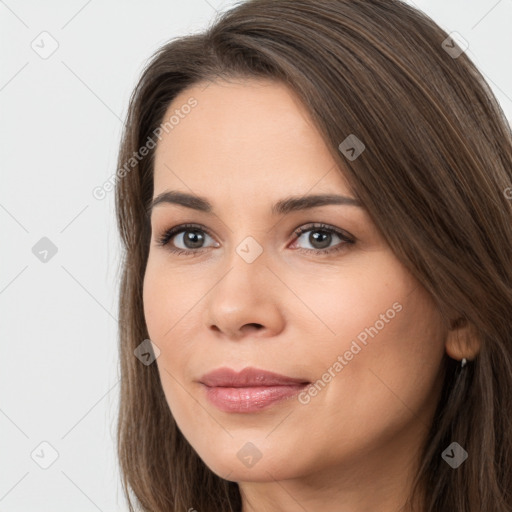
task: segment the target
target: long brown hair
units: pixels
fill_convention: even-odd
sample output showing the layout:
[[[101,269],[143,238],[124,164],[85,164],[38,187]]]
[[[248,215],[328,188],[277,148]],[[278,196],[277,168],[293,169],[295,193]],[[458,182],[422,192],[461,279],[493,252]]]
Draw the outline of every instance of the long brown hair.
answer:
[[[134,350],[148,335],[143,314],[142,287],[151,234],[147,208],[153,193],[153,149],[167,108],[177,94],[194,84],[234,78],[260,78],[284,82],[299,95],[349,183],[398,258],[432,296],[447,322],[467,323],[481,343],[480,354],[461,371],[456,361],[445,355],[443,392],[424,448],[411,497],[426,489],[420,508],[428,512],[512,512],[512,226],[512,135],[509,123],[488,85],[466,54],[449,50],[456,47],[445,32],[423,13],[397,0],[248,0],[219,15],[204,32],[175,39],[163,46],[149,61],[131,97],[116,179],[116,214],[123,247],[119,324],[121,392],[117,442],[124,491],[133,512],[132,493],[140,510],[155,512],[183,511],[191,508],[210,512],[241,511],[239,484],[220,478],[208,468],[179,431],[164,396],[156,364],[145,366],[134,355]],[[440,456],[454,440],[468,452],[468,460],[454,470]],[[366,149],[355,159],[348,158],[338,147],[351,133],[364,143]]]

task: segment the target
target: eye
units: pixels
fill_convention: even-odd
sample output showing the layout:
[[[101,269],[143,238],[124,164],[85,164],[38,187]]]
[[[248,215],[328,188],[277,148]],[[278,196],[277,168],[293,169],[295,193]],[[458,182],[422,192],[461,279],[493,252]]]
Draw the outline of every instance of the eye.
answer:
[[[311,253],[318,253],[325,254],[339,251],[345,249],[348,244],[354,244],[355,240],[348,234],[336,228],[323,224],[315,224],[307,226],[301,227],[294,232],[297,237],[297,240],[301,238],[303,234],[310,232],[309,238],[307,236],[307,241],[313,248],[304,248],[302,247],[296,250]],[[334,237],[334,242],[337,237],[341,242],[331,247],[330,246],[333,241],[333,235]]]
[[[207,248],[202,246],[206,237],[212,238],[205,229],[198,225],[190,224],[186,224],[177,226],[168,230],[157,240],[157,244],[161,246],[169,246],[168,249],[172,252],[178,254],[195,255]],[[176,240],[178,245],[177,247],[174,243],[168,244],[174,237]],[[219,246],[216,242],[215,248]]]
[[[167,247],[171,253],[195,256],[199,254],[211,247],[220,247],[217,242],[210,246],[204,246],[206,238],[213,239],[206,229],[199,225],[193,224],[183,224],[172,228],[164,232],[157,240],[157,245]],[[347,233],[339,229],[321,223],[319,224],[313,224],[301,227],[294,231],[297,241],[306,233],[310,233],[307,241],[313,248],[308,248],[300,247],[294,250],[307,253],[324,254],[340,251],[355,243],[355,239]],[[332,241],[336,242],[336,237],[340,242],[331,247]],[[172,242],[173,238],[177,241]]]

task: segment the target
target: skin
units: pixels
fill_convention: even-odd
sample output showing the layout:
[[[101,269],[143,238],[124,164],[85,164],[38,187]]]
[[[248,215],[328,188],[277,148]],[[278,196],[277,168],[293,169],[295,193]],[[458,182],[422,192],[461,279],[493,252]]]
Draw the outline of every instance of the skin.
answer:
[[[355,197],[297,96],[284,85],[274,82],[248,80],[194,85],[174,99],[165,119],[194,96],[199,104],[159,141],[155,154],[154,197],[170,189],[205,196],[213,205],[213,214],[163,202],[153,208],[151,219],[152,239],[144,283],[144,310],[149,336],[161,351],[156,361],[166,399],[181,432],[210,469],[223,478],[240,483],[244,511],[288,511],[361,512],[371,510],[396,512],[405,504],[418,456],[441,391],[440,367],[444,352],[458,359],[472,355],[457,343],[457,331],[445,329],[432,299],[395,256],[364,208],[350,205],[328,205],[276,216],[271,213],[273,203],[291,195],[332,193]],[[315,382],[330,369],[335,376],[306,404],[293,397],[254,414],[223,413],[208,401],[198,379],[207,372],[224,365],[239,371],[248,365]],[[323,256],[311,236],[319,230],[314,228],[296,238],[295,229],[318,221],[345,231],[357,240],[338,251]],[[402,307],[365,345],[337,372],[331,368],[359,336],[397,303]],[[203,244],[186,246],[183,232],[176,234],[167,247],[158,245],[156,240],[170,228],[186,223],[203,225]],[[250,264],[235,250],[247,236],[252,236],[264,251]],[[255,445],[262,457],[251,468],[244,465],[236,454],[248,441]],[[172,245],[193,252],[195,247],[206,247],[196,256],[172,254],[168,248]],[[334,234],[328,247],[342,246],[343,242]]]

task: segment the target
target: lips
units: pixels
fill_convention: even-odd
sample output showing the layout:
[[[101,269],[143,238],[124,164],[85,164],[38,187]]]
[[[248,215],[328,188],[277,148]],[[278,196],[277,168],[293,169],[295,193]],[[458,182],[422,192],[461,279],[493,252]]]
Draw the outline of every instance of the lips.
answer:
[[[267,371],[249,367],[238,373],[228,368],[220,368],[203,376],[200,380],[209,401],[221,411],[232,413],[254,413],[290,398],[294,396],[307,386],[310,382],[300,378],[294,378]]]
[[[208,373],[201,377],[200,382],[210,387],[231,387],[236,388],[259,387],[284,386],[307,384],[310,382],[300,378],[294,378],[260,369],[248,367],[237,373],[229,367],[220,368]]]

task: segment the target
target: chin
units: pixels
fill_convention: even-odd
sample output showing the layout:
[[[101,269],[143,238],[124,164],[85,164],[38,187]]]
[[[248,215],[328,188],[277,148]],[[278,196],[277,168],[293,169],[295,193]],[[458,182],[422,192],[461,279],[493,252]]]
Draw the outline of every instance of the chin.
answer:
[[[260,453],[259,460],[255,450],[253,456],[250,451],[255,449],[248,444],[238,450],[234,450],[232,458],[227,455],[225,450],[222,457],[218,457],[219,454],[210,454],[211,456],[205,458],[201,458],[208,468],[218,476],[226,480],[236,482],[246,481],[257,482],[271,482],[277,480],[286,480],[297,476],[297,468],[296,464],[290,464],[290,459],[283,454],[283,457],[269,456]]]

